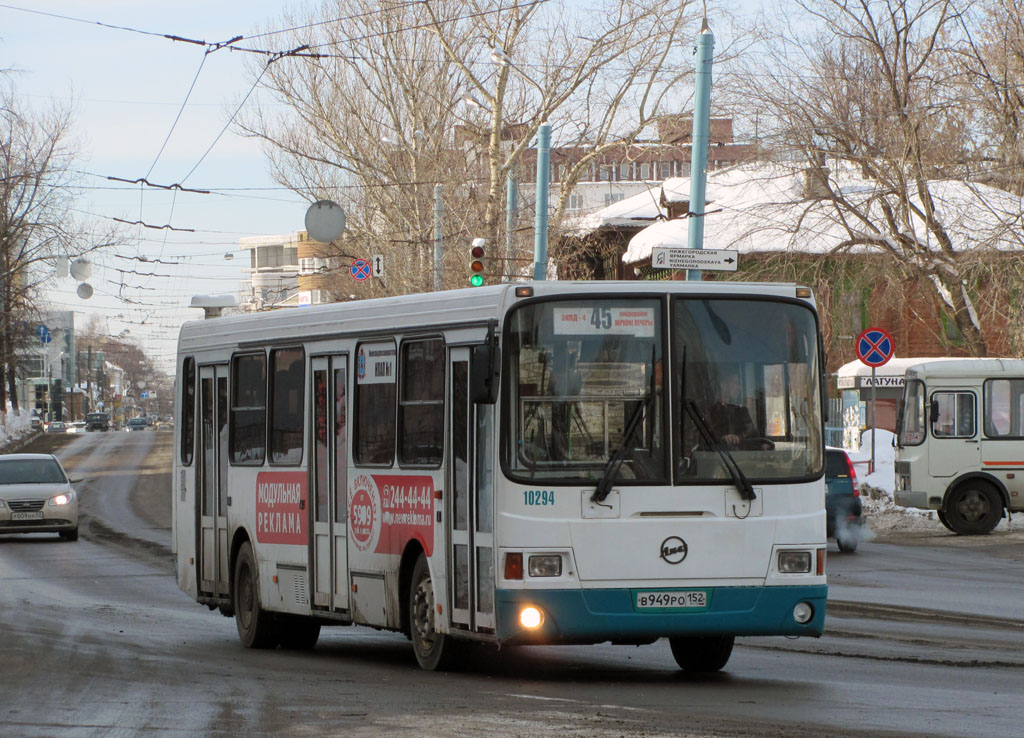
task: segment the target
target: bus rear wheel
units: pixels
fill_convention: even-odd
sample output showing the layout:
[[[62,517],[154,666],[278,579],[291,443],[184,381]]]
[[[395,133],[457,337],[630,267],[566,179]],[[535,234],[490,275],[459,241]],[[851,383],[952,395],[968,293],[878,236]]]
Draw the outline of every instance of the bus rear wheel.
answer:
[[[437,632],[435,622],[436,611],[435,596],[427,560],[424,555],[420,554],[413,569],[408,600],[410,636],[417,661],[421,668],[428,671],[449,669],[456,660],[456,648],[458,644],[450,636]]]
[[[698,673],[719,671],[727,664],[734,646],[734,636],[705,636],[703,637],[673,637],[669,638],[672,654],[680,668],[685,671]]]
[[[958,486],[947,498],[945,509],[946,522],[951,530],[960,535],[982,535],[990,533],[997,525],[1002,515],[1002,505],[997,491],[988,484],[972,480]]]
[[[256,564],[251,545],[246,541],[239,550],[235,566],[233,598],[236,625],[243,647],[260,649],[277,647],[277,633],[272,615],[261,608]]]

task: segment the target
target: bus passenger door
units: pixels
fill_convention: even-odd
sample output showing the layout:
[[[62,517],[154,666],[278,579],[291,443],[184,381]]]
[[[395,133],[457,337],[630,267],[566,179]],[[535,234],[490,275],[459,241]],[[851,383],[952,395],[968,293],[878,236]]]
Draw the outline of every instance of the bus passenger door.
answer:
[[[228,408],[227,365],[199,367],[199,449],[197,470],[198,494],[197,514],[199,518],[197,549],[199,593],[210,597],[227,598],[229,594],[227,503],[227,476],[228,456],[227,420]]]
[[[469,372],[469,349],[455,348],[450,350],[449,423],[448,501],[447,519],[449,523],[449,595],[453,626],[463,629],[477,631],[494,631],[493,518],[493,405],[473,405],[470,399]]]
[[[349,606],[349,593],[347,559],[347,419],[346,404],[347,358],[343,356],[315,357],[311,361],[313,406],[312,419],[312,457],[310,467],[311,512],[310,569],[312,573],[313,608],[323,610],[347,610]]]

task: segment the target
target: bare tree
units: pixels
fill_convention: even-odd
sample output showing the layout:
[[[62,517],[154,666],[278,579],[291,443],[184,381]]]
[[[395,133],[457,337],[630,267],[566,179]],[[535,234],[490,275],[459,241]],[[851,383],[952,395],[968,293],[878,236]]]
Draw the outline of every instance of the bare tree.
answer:
[[[298,51],[254,70],[265,90],[262,107],[242,123],[244,131],[263,140],[277,180],[310,197],[333,197],[352,213],[352,227],[339,246],[341,253],[364,253],[371,247],[390,252],[401,268],[402,279],[389,285],[389,292],[430,288],[435,217],[434,184],[443,186],[443,232],[448,244],[483,236],[494,244],[502,234],[505,184],[533,143],[540,123],[551,121],[563,143],[585,142],[593,153],[567,173],[553,221],[557,225],[578,174],[609,147],[630,143],[665,112],[678,112],[683,105],[679,85],[693,71],[689,44],[680,43],[683,30],[694,31],[698,19],[689,13],[690,0],[608,0],[580,14],[559,3],[522,0],[431,0],[382,6],[369,0],[351,0],[326,4],[313,15],[284,19],[295,30],[282,45]],[[446,272],[457,272],[464,261],[457,250],[446,248]],[[476,110],[464,101],[470,97],[479,102]]]
[[[962,96],[963,77],[950,60],[969,54],[964,16],[952,0],[797,0],[804,13],[798,20],[813,32],[791,32],[769,40],[772,52],[757,59],[776,58],[782,63],[750,70],[740,90],[741,96],[776,125],[775,154],[778,160],[820,177],[817,197],[807,201],[807,213],[826,207],[848,236],[837,250],[840,254],[863,248],[888,258],[902,279],[930,284],[936,301],[944,305],[966,348],[972,355],[986,355],[988,348],[978,322],[977,286],[984,283],[986,255],[1019,241],[1020,210],[978,188],[969,188],[971,213],[989,209],[985,230],[966,231],[961,226],[964,213],[951,206],[949,181],[965,182],[977,157],[976,111]],[[835,182],[844,171],[851,171],[868,186],[842,190]]]
[[[3,380],[0,384],[0,412],[5,411],[8,392],[14,409],[18,411],[15,381],[20,371],[20,358],[34,336],[39,304],[38,291],[41,284],[53,276],[53,263],[57,256],[75,257],[113,243],[114,232],[96,233],[75,218],[72,209],[76,195],[74,169],[75,147],[71,137],[71,114],[69,108],[56,106],[42,112],[29,107],[9,83],[0,90],[0,367],[3,371]]]

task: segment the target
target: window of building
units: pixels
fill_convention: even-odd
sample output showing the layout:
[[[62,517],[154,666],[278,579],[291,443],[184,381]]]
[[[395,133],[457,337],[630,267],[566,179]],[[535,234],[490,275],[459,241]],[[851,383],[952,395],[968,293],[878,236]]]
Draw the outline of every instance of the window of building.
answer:
[[[355,463],[362,465],[392,465],[395,450],[396,386],[396,350],[393,342],[360,343],[357,351],[356,378],[354,401],[354,415],[353,452]]]
[[[641,180],[649,180],[650,178],[651,166],[649,162],[643,162],[640,167],[641,169]]]
[[[660,175],[661,179],[668,179],[671,175],[671,162],[661,162],[660,169]]]
[[[605,207],[613,203],[618,202],[624,199],[624,193],[604,193],[604,201]]]
[[[270,429],[270,463],[275,464],[297,464],[301,462],[303,450],[304,368],[304,351],[300,348],[275,349],[271,353],[271,398]]]
[[[579,210],[583,208],[583,196],[574,192],[569,195],[567,206],[567,210]]]
[[[601,165],[599,168],[599,176],[601,181],[611,181],[611,167],[607,165]]]
[[[632,180],[631,164],[627,163],[624,163],[619,165],[619,180],[623,181]]]
[[[399,462],[404,465],[431,466],[440,466],[443,456],[444,412],[445,346],[441,339],[406,341],[401,347],[401,397],[399,405]]]
[[[180,441],[180,458],[183,465],[188,466],[192,464],[194,452],[195,393],[196,389],[196,375],[195,362],[192,357],[187,357],[183,360],[180,412],[182,416],[179,420],[181,436]]]
[[[301,273],[309,273],[315,270],[315,259],[309,258],[304,257],[299,260],[299,267]]]
[[[934,437],[973,437],[975,433],[975,398],[972,392],[935,392],[932,396],[932,407],[938,410],[931,419],[932,433]]]
[[[266,355],[262,353],[237,355],[232,359],[231,404],[231,415],[229,425],[229,453],[232,464],[262,464],[265,457],[266,431],[266,382],[267,378]]]

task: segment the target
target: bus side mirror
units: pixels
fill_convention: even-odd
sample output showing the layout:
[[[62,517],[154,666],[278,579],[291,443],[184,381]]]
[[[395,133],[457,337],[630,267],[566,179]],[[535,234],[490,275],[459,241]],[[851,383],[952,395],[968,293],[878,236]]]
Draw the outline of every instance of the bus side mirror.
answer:
[[[930,403],[929,410],[929,422],[934,423],[939,419],[939,403],[937,399],[933,399]]]
[[[470,361],[470,398],[472,402],[479,404],[495,404],[498,394],[500,357],[500,349],[496,346],[489,344],[481,344],[472,347]]]

